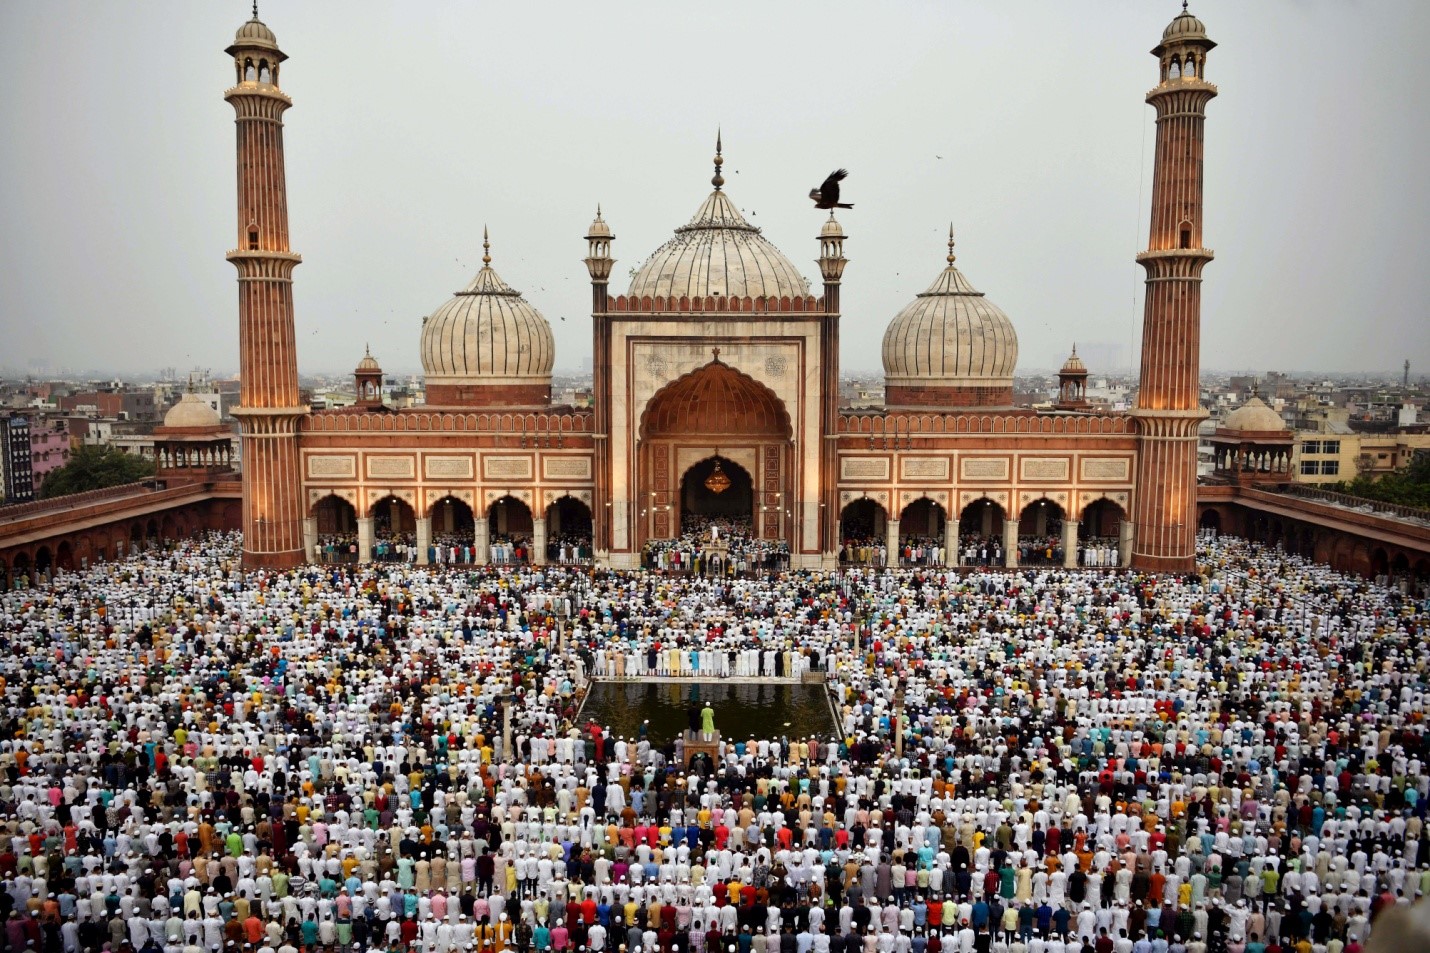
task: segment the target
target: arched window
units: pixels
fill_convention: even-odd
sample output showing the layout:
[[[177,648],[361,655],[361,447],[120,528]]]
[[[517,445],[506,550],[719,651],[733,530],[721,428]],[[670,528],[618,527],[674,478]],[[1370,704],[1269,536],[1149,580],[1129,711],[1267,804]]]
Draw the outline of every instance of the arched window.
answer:
[[[1186,60],[1184,75],[1189,78],[1194,78],[1197,74],[1197,70],[1195,60],[1190,54]]]
[[[258,74],[258,82],[262,84],[267,84],[271,83],[271,76],[268,64],[266,60],[261,60],[259,65]]]
[[[1174,59],[1170,64],[1169,73],[1169,79],[1179,79],[1181,75],[1180,66],[1178,61]]]
[[[248,231],[248,250],[259,250],[259,227],[255,224],[250,224]]]
[[[1192,247],[1192,230],[1191,223],[1187,221],[1182,221],[1179,227],[1179,247],[1183,249],[1187,249]]]
[[[251,60],[245,61],[244,76],[244,82],[252,82],[256,81],[256,68]]]

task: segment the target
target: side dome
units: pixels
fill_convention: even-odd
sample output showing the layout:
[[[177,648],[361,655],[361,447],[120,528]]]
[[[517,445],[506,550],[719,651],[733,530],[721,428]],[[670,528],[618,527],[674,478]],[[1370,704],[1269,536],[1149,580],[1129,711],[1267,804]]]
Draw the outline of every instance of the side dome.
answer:
[[[471,283],[424,320],[421,338],[421,357],[424,368],[427,404],[439,406],[489,406],[530,407],[549,405],[555,346],[549,322],[517,291],[508,286],[491,267],[490,244],[484,231],[483,266]]]
[[[884,335],[882,353],[885,372],[887,408],[946,409],[1013,406],[1013,377],[1018,351],[1017,335],[1007,315],[968,282],[955,266],[954,241],[950,230],[946,268],[926,291],[920,294],[893,319]]]
[[[178,402],[166,412],[163,423],[163,428],[202,429],[222,428],[222,422],[219,416],[208,403],[204,401],[193,391],[186,391]]]
[[[1220,428],[1228,431],[1257,432],[1282,432],[1287,430],[1284,420],[1257,395],[1253,394],[1240,407],[1228,414]]]
[[[629,286],[628,297],[703,297],[806,297],[811,287],[792,262],[740,214],[723,190],[721,143],[717,137],[713,191],[686,225],[676,229],[675,236],[657,249],[638,269]]]

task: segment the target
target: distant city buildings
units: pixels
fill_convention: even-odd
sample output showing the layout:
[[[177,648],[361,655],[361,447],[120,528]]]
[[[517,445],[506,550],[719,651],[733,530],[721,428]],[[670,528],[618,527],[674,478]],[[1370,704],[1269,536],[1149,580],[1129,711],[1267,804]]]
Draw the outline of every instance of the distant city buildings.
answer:
[[[0,465],[3,469],[1,489],[6,503],[21,503],[33,500],[35,495],[30,434],[30,420],[22,414],[4,418],[0,431]]]

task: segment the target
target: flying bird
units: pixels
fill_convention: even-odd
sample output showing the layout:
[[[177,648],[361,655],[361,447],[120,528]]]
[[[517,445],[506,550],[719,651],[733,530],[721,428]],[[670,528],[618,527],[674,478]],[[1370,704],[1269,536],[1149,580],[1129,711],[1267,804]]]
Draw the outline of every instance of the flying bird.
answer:
[[[853,205],[839,202],[840,194],[840,182],[848,176],[847,170],[841,168],[836,170],[829,175],[820,187],[811,190],[809,196],[814,202],[816,208],[825,210],[837,208],[850,209]]]

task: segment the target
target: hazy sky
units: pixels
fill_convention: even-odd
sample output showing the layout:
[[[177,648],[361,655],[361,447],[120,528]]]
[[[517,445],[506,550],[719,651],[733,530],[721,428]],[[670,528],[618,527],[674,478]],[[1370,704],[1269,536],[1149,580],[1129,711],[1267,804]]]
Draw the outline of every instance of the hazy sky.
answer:
[[[948,222],[956,225],[960,268],[1011,317],[1020,337],[1020,370],[1058,366],[1075,339],[1093,371],[1125,369],[1140,331],[1142,276],[1132,257],[1145,246],[1154,121],[1143,98],[1158,74],[1150,50],[1181,5],[1173,0],[871,3],[398,2],[262,0],[259,11],[287,54],[282,85],[295,101],[285,128],[292,243],[305,260],[295,273],[296,316],[302,372],[350,370],[368,341],[388,372],[418,371],[419,323],[479,268],[482,224],[491,226],[495,268],[547,316],[556,334],[559,368],[579,369],[592,350],[583,235],[599,200],[616,234],[613,292],[708,194],[715,126],[723,125],[728,194],[815,285],[819,214],[804,196],[835,165],[849,169],[842,366],[875,371],[885,325],[942,268]],[[237,368],[236,278],[223,253],[236,243],[233,109],[221,98],[234,73],[224,50],[250,10],[239,0],[125,3],[6,0],[0,7],[0,197],[0,368]],[[1206,74],[1222,92],[1208,107],[1205,238],[1218,257],[1205,271],[1202,363],[1205,368],[1361,370],[1430,370],[1430,279],[1424,230],[1430,218],[1425,0],[1197,0],[1192,7],[1217,43]]]

